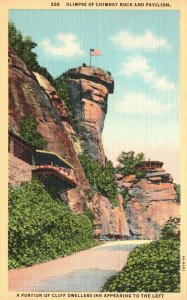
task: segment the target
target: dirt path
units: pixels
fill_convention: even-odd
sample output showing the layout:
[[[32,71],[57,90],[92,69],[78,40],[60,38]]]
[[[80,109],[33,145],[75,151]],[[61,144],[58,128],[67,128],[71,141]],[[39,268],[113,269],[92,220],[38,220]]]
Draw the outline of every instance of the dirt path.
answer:
[[[107,242],[99,246],[73,254],[69,256],[33,266],[31,267],[9,271],[9,291],[28,291],[49,292],[66,291],[77,292],[86,291],[99,292],[107,279],[123,268],[127,260],[128,255],[137,245],[149,242],[149,241],[117,241],[113,242]]]

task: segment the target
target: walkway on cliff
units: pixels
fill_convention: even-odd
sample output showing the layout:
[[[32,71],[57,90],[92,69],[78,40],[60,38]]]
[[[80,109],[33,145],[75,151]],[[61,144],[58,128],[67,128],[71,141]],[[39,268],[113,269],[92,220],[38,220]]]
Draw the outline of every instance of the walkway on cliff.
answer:
[[[121,241],[107,242],[99,246],[73,254],[69,256],[33,266],[31,267],[9,271],[9,291],[26,291],[49,292],[80,292],[84,291],[91,292],[99,292],[107,279],[123,268],[127,260],[128,255],[137,245],[149,242],[150,241],[140,241],[134,240],[130,241]]]

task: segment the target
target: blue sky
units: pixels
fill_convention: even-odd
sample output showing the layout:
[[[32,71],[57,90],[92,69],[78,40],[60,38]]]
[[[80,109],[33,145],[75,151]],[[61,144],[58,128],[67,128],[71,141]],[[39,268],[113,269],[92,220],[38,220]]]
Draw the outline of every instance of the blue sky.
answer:
[[[121,151],[135,150],[135,152],[143,151],[147,158],[164,161],[166,170],[170,172],[178,182],[179,113],[178,76],[179,59],[178,55],[179,47],[179,11],[157,11],[97,10],[10,10],[10,18],[23,35],[30,35],[38,45],[36,49],[39,63],[47,68],[54,78],[70,68],[78,66],[84,62],[89,65],[89,49],[94,48],[102,50],[102,56],[92,58],[92,65],[103,68],[111,72],[115,82],[114,94],[109,96],[107,116],[103,133],[103,138],[106,155],[115,162],[115,160]]]

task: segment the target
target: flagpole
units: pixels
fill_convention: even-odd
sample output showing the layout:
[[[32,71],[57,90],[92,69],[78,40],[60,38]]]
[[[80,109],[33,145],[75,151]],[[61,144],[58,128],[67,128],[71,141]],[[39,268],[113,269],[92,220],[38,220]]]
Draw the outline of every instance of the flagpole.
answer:
[[[92,55],[91,57],[91,51],[90,54],[90,68],[91,66],[91,59]]]
[[[90,68],[91,66],[91,62],[92,56],[101,56],[102,54],[101,50],[95,49],[90,49]]]

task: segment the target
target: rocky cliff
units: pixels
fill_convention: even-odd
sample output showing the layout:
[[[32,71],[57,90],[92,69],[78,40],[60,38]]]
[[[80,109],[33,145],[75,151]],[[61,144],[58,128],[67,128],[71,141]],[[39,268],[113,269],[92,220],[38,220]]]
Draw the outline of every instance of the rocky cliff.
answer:
[[[164,169],[161,168],[157,169],[147,170],[144,178],[137,182],[134,175],[123,177],[118,174],[116,182],[121,190],[126,191],[126,197],[127,201],[125,210],[129,229],[129,231],[132,237],[142,239],[159,239],[161,230],[165,222],[171,217],[179,217],[179,206],[176,202],[176,193],[174,189],[173,179]]]
[[[102,166],[105,162],[105,155],[102,142],[102,131],[104,126],[104,122],[107,111],[107,102],[108,94],[113,92],[114,86],[114,82],[112,77],[108,73],[103,70],[99,68],[89,67],[78,67],[80,68],[75,68],[68,71],[68,82],[70,90],[70,104],[72,108],[72,112],[75,118],[76,125],[76,129],[80,140],[82,149],[89,152]]]
[[[36,77],[27,67],[24,63],[14,52],[10,47],[9,52],[9,129],[19,136],[20,134],[20,122],[23,117],[29,115],[34,117],[38,123],[37,131],[47,140],[46,150],[54,151],[73,164],[78,184],[76,188],[68,192],[69,207],[77,212],[82,212],[87,198],[87,192],[89,189],[89,185],[76,153],[71,137],[62,120],[60,113],[52,100],[55,96],[53,92],[49,97],[50,92],[55,90],[46,79],[49,90],[48,94],[44,88],[41,88],[41,82],[38,82]],[[62,101],[62,110],[65,111],[65,107]],[[11,170],[10,173],[12,175]]]
[[[63,197],[68,203],[71,209],[78,213],[82,213],[85,206],[89,206],[92,210],[94,214],[95,234],[101,234],[128,235],[128,228],[124,211],[121,200],[119,198],[119,207],[113,208],[109,200],[98,193],[95,194],[91,202],[88,203],[87,195],[90,187],[82,167],[78,158],[78,153],[86,150],[103,165],[105,161],[105,157],[101,135],[107,110],[107,99],[108,93],[112,93],[114,84],[110,75],[106,72],[100,69],[84,67],[73,69],[69,71],[70,100],[73,108],[74,122],[70,122],[70,114],[66,106],[55,89],[46,78],[35,72],[30,71],[21,59],[9,47],[9,130],[20,137],[20,121],[25,116],[32,116],[37,120],[38,124],[37,131],[44,137],[47,142],[46,150],[53,151],[60,155],[68,161],[74,166],[77,183],[77,187],[70,190]],[[18,184],[22,181],[31,179],[31,166],[10,154],[9,171],[9,180],[11,184]]]
[[[77,186],[73,188],[63,195],[62,199],[66,201],[71,209],[77,213],[82,213],[86,206],[90,208],[94,215],[94,231],[95,235],[103,235],[130,236],[134,238],[158,239],[163,225],[170,217],[177,217],[179,214],[179,206],[176,202],[176,193],[174,189],[173,180],[171,176],[161,168],[154,169],[146,171],[145,177],[137,182],[134,175],[124,177],[119,174],[116,177],[116,183],[123,194],[125,192],[127,201],[125,211],[122,197],[118,194],[118,207],[113,207],[108,198],[96,192],[92,199],[88,199],[88,194],[91,189],[79,160],[78,154],[85,150],[89,152],[101,165],[105,165],[105,155],[102,142],[102,132],[107,111],[108,94],[113,93],[114,85],[114,81],[109,73],[99,68],[85,67],[74,68],[68,71],[68,82],[70,93],[70,101],[71,113],[67,108],[65,104],[49,81],[39,74],[28,69],[24,62],[9,47],[9,130],[20,137],[20,129],[21,119],[25,116],[32,116],[37,120],[38,124],[37,131],[44,137],[47,142],[46,150],[53,151],[60,155],[74,166],[75,175],[77,182]],[[32,167],[10,153],[9,158],[9,183],[18,185],[21,181],[30,180],[32,173]]]
[[[119,194],[118,196],[118,200],[119,206],[117,207],[112,208],[112,205],[108,199],[98,193],[96,193],[93,198],[91,202],[89,202],[88,207],[93,211],[94,217],[94,221],[95,235],[105,236],[105,235],[129,237],[129,231],[126,217],[125,212],[123,206],[123,202],[122,198]]]

